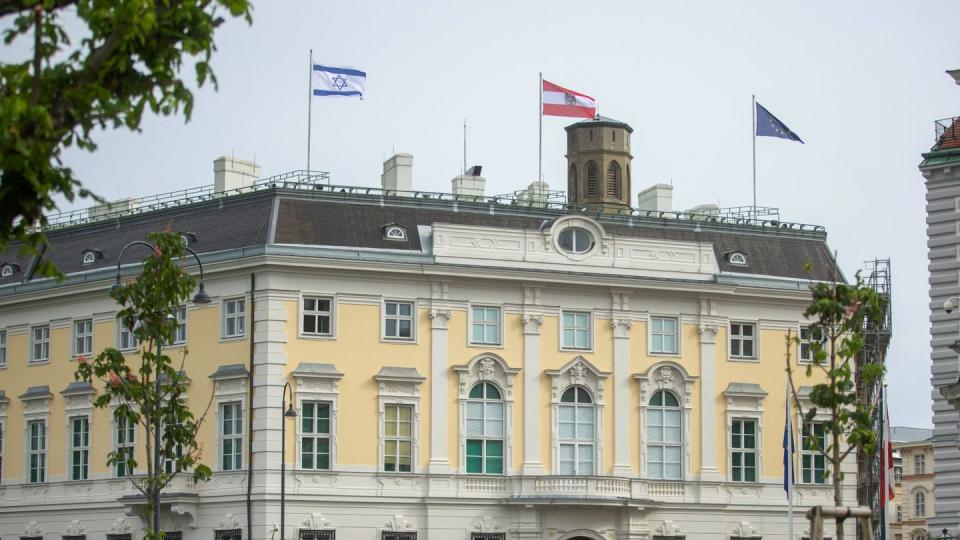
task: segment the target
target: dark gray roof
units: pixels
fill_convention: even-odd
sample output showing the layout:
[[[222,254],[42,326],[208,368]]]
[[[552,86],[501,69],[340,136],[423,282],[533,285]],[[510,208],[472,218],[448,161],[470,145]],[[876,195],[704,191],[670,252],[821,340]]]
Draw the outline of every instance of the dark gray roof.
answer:
[[[337,370],[333,364],[325,363],[315,363],[301,362],[291,374],[295,376],[308,377],[342,378],[344,374]]]
[[[30,386],[23,394],[19,396],[21,400],[27,400],[45,398],[51,398],[52,394],[49,389],[49,385],[44,385],[40,386]]]
[[[84,381],[75,381],[68,384],[66,388],[60,392],[63,395],[74,395],[95,393],[95,390],[91,383]]]
[[[419,374],[416,368],[412,367],[383,367],[380,371],[374,378],[379,381],[421,381],[425,380],[425,377]]]
[[[759,384],[751,383],[746,383],[730,382],[723,394],[740,395],[761,396],[765,396],[768,394]]]
[[[249,373],[245,365],[241,364],[232,364],[219,366],[217,370],[209,376],[211,380],[247,377]]]
[[[891,426],[891,437],[894,442],[920,442],[930,440],[933,436],[933,429],[898,426]]]
[[[600,126],[604,125],[624,128],[632,134],[633,130],[627,123],[601,115],[598,115],[594,118],[590,118],[579,121],[564,128],[568,131],[577,127],[583,127],[589,125],[595,125]]]

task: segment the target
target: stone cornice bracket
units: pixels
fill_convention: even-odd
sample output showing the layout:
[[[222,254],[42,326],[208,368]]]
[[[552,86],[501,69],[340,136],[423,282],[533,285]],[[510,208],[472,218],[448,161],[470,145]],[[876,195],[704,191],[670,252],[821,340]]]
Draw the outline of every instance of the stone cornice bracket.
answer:
[[[709,298],[700,298],[700,317],[717,317],[717,301],[713,299]]]
[[[431,282],[431,300],[449,300],[449,281],[433,280]]]
[[[430,309],[429,316],[432,322],[432,329],[447,329],[448,327],[451,316],[451,310],[447,309]]]
[[[632,320],[628,318],[613,318],[610,322],[614,335],[614,339],[629,339],[629,334],[633,324]]]
[[[698,327],[698,332],[700,336],[700,343],[709,343],[711,344],[716,342],[716,337],[719,329],[717,324],[709,323],[701,323]]]
[[[630,311],[629,301],[633,291],[629,289],[610,288],[611,296],[612,310],[617,311]]]
[[[523,305],[537,306],[541,305],[541,298],[542,286],[523,285]]]
[[[523,315],[521,318],[524,330],[524,334],[532,335],[536,335],[540,333],[540,328],[543,322],[543,314],[528,313]]]

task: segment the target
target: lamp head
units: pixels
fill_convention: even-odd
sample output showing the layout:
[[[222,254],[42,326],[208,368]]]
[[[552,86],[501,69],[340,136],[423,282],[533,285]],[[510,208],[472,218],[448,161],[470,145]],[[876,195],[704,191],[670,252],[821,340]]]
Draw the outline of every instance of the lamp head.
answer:
[[[297,417],[297,413],[295,409],[294,409],[292,404],[293,403],[289,404],[288,408],[284,414],[284,416],[289,418],[293,418]]]
[[[119,276],[118,276],[114,284],[110,287],[109,291],[111,295],[113,295],[117,294],[121,291],[123,290],[123,285],[121,284]]]
[[[211,302],[211,298],[205,291],[204,283],[201,280],[198,291],[194,297],[193,302],[197,304],[208,304]]]

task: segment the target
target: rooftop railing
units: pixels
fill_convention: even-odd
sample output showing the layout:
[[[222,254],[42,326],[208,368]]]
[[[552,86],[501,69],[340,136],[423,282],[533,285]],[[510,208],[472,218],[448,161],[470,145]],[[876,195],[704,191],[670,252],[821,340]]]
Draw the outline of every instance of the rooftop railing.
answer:
[[[960,117],[952,117],[935,121],[935,140],[939,148],[949,148],[960,147]]]

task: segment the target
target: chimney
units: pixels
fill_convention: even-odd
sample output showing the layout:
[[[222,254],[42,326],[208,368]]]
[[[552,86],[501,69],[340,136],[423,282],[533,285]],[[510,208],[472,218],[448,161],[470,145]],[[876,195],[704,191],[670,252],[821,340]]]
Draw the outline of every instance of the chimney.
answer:
[[[707,203],[709,204],[701,204],[693,207],[687,210],[686,213],[693,214],[690,219],[699,220],[707,219],[710,217],[715,217],[720,215],[719,205]]]
[[[642,211],[661,211],[672,212],[672,198],[673,186],[661,183],[650,187],[642,191],[638,195],[638,209]]]
[[[471,167],[462,175],[458,175],[451,180],[453,194],[462,197],[470,197],[481,198],[484,196],[485,184],[485,178],[481,176],[482,166],[476,165]]]
[[[115,201],[100,203],[89,208],[88,213],[89,218],[95,220],[111,215],[124,215],[130,213],[134,206],[134,198],[123,198]]]
[[[397,153],[383,163],[383,172],[381,176],[381,180],[382,188],[397,195],[409,196],[412,189],[412,165],[413,155],[405,153]]]
[[[223,156],[214,160],[214,191],[218,193],[235,190],[241,188],[252,186],[260,177],[260,167],[254,162],[246,160],[237,159],[232,157]]]
[[[517,198],[517,201],[520,206],[541,207],[540,208],[546,207],[549,193],[549,186],[546,182],[538,181],[534,181],[528,185],[526,189],[521,191]]]

